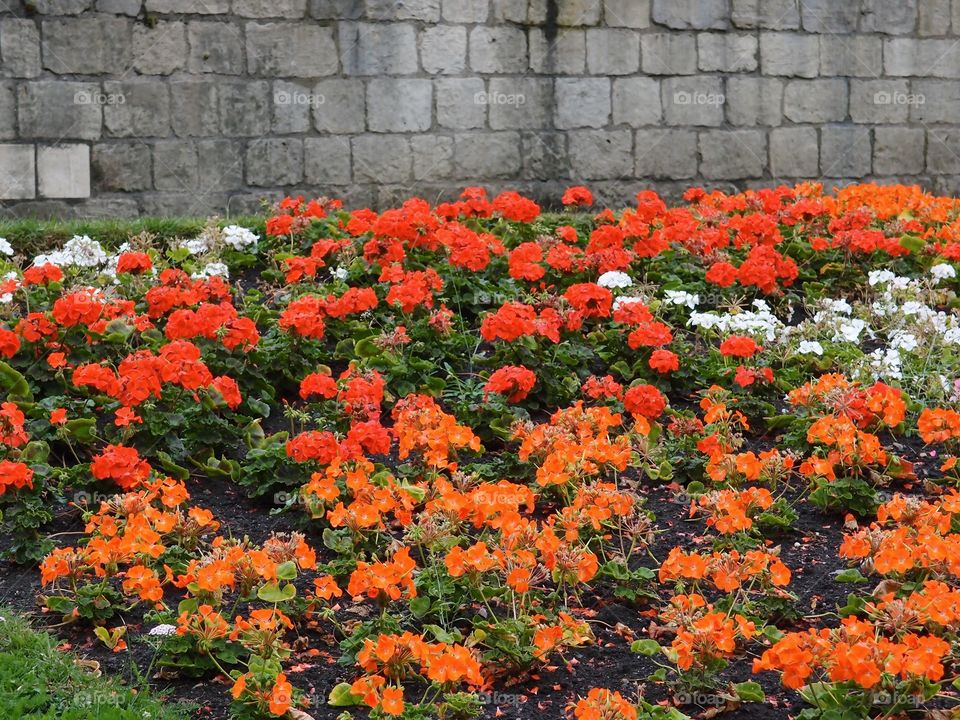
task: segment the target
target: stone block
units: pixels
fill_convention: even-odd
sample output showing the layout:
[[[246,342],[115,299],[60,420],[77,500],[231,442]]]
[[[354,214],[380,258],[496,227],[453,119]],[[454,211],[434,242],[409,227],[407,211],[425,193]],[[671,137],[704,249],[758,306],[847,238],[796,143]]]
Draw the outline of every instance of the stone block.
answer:
[[[601,17],[602,4],[597,0],[556,0],[557,10],[557,24],[562,27],[591,26],[599,24]]]
[[[436,79],[434,90],[436,101],[437,122],[440,127],[454,129],[474,129],[484,127],[487,113],[488,97],[484,81],[479,78]]]
[[[765,133],[759,130],[713,130],[700,133],[698,143],[701,159],[700,174],[710,180],[733,180],[762,177],[767,166],[767,141]]]
[[[477,181],[496,178],[514,178],[521,168],[521,152],[520,135],[514,131],[503,131],[499,132],[468,132],[454,134],[454,152],[455,166],[458,178],[473,183]]]
[[[760,67],[763,74],[768,75],[813,78],[818,76],[820,61],[820,51],[819,40],[816,36],[782,32],[761,32],[760,37]]]
[[[541,28],[531,28],[529,32],[530,60],[529,65],[530,69],[537,73],[565,75],[579,75],[584,73],[586,64],[586,31],[574,29],[566,30],[553,39],[549,39]]]
[[[18,114],[21,137],[44,138],[60,141],[66,139],[98,139],[101,133],[102,115],[102,105],[107,99],[96,83],[47,80],[21,84],[18,88]]]
[[[918,13],[917,0],[862,0],[860,28],[861,32],[876,32],[894,35],[912,34],[917,26]]]
[[[784,116],[795,123],[821,123],[845,120],[848,113],[848,92],[846,80],[840,79],[819,79],[817,80],[793,80],[787,83],[784,92]]]
[[[808,32],[815,33],[848,33],[856,31],[858,19],[860,14],[860,2],[829,0],[804,0],[800,4],[803,28]]]
[[[544,24],[547,19],[547,0],[493,0],[492,4],[493,10],[493,18],[498,22],[506,22],[527,25],[537,25]]]
[[[960,116],[960,83],[942,80],[914,80],[911,84],[911,91],[913,96],[914,104],[910,106],[910,118],[911,122],[930,124],[942,123],[947,124],[955,124]]]
[[[653,78],[641,77],[632,77],[628,78],[618,78],[613,81],[612,107],[614,125],[626,124],[632,127],[639,127],[659,124],[662,117],[661,90],[659,81]]]
[[[133,68],[142,75],[169,75],[184,68],[187,62],[188,50],[185,25],[179,21],[157,20],[154,25],[136,23],[133,28]]]
[[[540,129],[549,126],[549,110],[553,105],[553,82],[548,79],[525,77],[527,78],[492,78],[489,83],[488,104],[489,127],[494,130],[527,129]]]
[[[609,27],[625,27],[635,29],[647,29],[651,23],[651,0],[604,0],[604,22]]]
[[[183,81],[172,81],[169,86],[171,101],[171,125],[174,132],[178,137],[209,136],[218,134],[220,125],[217,82],[202,80],[185,80]]]
[[[84,144],[64,144],[66,145],[37,146],[37,157],[38,193],[40,197],[55,199],[65,199],[86,198],[90,196],[90,147]]]
[[[218,88],[221,133],[229,137],[256,136],[264,135],[270,128],[272,100],[269,83],[265,81],[253,81],[247,80],[220,84]]]
[[[339,70],[338,54],[332,28],[310,24],[270,23],[248,23],[246,27],[247,70],[250,74],[274,77],[320,77],[334,74]]]
[[[960,75],[960,48],[953,39],[928,39],[892,38],[884,42],[884,68],[887,75],[906,77],[910,76],[958,79]]]
[[[393,182],[409,182],[412,175],[412,156],[408,137],[400,135],[364,135],[353,138],[351,142],[353,165],[353,181],[358,183],[370,182],[379,184]]]
[[[302,83],[278,80],[273,83],[272,104],[272,131],[276,134],[308,133],[312,125],[312,113],[314,105],[322,101],[314,94],[312,86]]]
[[[698,36],[699,69],[708,72],[751,72],[756,70],[758,66],[758,41],[756,36],[751,35],[728,33],[703,33]]]
[[[927,133],[926,165],[928,172],[939,174],[960,174],[960,130],[954,129],[930,129]]]
[[[489,0],[442,0],[442,17],[446,22],[469,23],[485,23],[489,13]]]
[[[311,0],[310,7],[311,17],[318,19],[344,21],[361,19],[365,10],[364,0]]]
[[[242,74],[244,70],[244,61],[245,49],[240,27],[229,22],[217,21],[191,21],[187,27],[189,46],[188,66],[191,73],[212,73],[234,75]]]
[[[878,127],[874,132],[873,173],[879,175],[910,175],[921,174],[924,170],[924,157],[926,134],[923,128],[891,127]]]
[[[821,159],[820,166],[823,177],[832,178],[858,178],[870,175],[872,155],[871,132],[869,128],[845,126],[826,126],[821,129]]]
[[[908,120],[911,97],[907,80],[850,80],[850,116],[854,123],[861,124],[904,123]]]
[[[77,15],[92,8],[93,0],[34,0],[33,5],[36,11],[41,14],[58,15]]]
[[[627,178],[631,177],[634,172],[633,141],[633,131],[626,129],[614,130],[574,130],[568,136],[571,177],[585,180]]]
[[[951,5],[950,0],[918,0],[918,33],[922,36],[942,36],[950,34],[951,18]]]
[[[417,73],[418,67],[416,33],[413,25],[406,23],[364,23],[342,22],[338,24],[340,58],[344,73],[351,75],[403,75]]]
[[[819,151],[817,130],[812,127],[785,127],[773,129],[770,133],[770,173],[776,179],[790,180],[794,179],[815,178],[819,176]]]
[[[694,77],[668,78],[664,79],[662,87],[662,98],[664,117],[667,125],[676,126],[718,126],[724,123],[724,107],[726,100],[721,79],[716,77],[698,76]]]
[[[91,174],[94,187],[99,191],[112,192],[133,192],[151,189],[151,155],[149,146],[139,142],[110,142],[93,145],[91,159]]]
[[[470,31],[469,50],[470,67],[474,72],[496,74],[519,73],[524,72],[528,65],[526,34],[522,29],[508,26],[479,26]]]
[[[241,141],[218,139],[208,139],[196,141],[200,183],[205,192],[210,191],[235,190],[244,187],[244,147]]]
[[[863,35],[820,35],[820,74],[826,76],[836,76],[878,78],[883,75],[883,42],[880,37]]]
[[[800,28],[800,19],[799,6],[796,0],[732,0],[732,21],[735,27],[747,29],[795,30]]]
[[[655,23],[674,29],[726,29],[729,25],[729,17],[726,0],[653,0],[652,17]]]
[[[8,81],[0,81],[0,139],[9,139],[16,138],[17,134],[17,109],[15,83]]]
[[[230,0],[203,0],[199,2],[195,0],[146,0],[146,10],[149,12],[162,13],[218,14],[230,12]]]
[[[0,144],[0,200],[23,199],[32,199],[36,197],[36,179],[35,150],[33,144]]]
[[[547,130],[523,132],[521,137],[522,151],[522,168],[521,173],[524,178],[531,178],[541,180],[555,180],[559,178],[568,178],[570,174],[570,164],[567,149],[567,139],[565,133]]]
[[[122,102],[106,103],[103,109],[103,122],[107,135],[115,137],[135,137],[139,138],[156,137],[163,138],[170,134],[169,92],[166,84],[160,81],[146,80],[133,80],[121,82],[106,81],[103,86],[105,95],[123,100]]]
[[[640,37],[635,31],[627,29],[592,28],[586,31],[587,55],[587,68],[589,73],[597,75],[629,75],[637,72],[640,66]]]
[[[134,17],[138,15],[141,9],[143,4],[142,0],[97,0],[96,8],[98,12],[129,16]]]
[[[340,134],[365,131],[366,121],[365,88],[361,80],[339,79],[320,80],[314,87],[313,92],[317,102],[312,107],[314,126],[318,132]]]
[[[676,129],[651,129],[636,131],[635,160],[635,177],[645,179],[663,179],[680,180],[694,178],[697,174],[698,157],[697,136],[695,131]]]
[[[46,69],[57,74],[78,74],[89,75],[109,73],[122,73],[128,69],[132,60],[131,50],[132,28],[130,20],[116,17],[80,17],[80,18],[44,20],[42,24],[42,50],[43,64]]]
[[[366,7],[366,16],[373,20],[393,21],[400,20],[413,20],[434,23],[438,22],[440,18],[440,0],[367,0]]]
[[[304,155],[304,182],[311,184],[349,184],[351,180],[351,161],[350,142],[349,138],[331,137],[312,137],[303,139]]]
[[[779,126],[782,122],[783,81],[772,77],[734,76],[727,79],[725,95],[725,107],[727,120],[734,126],[765,126],[772,127]]]
[[[184,192],[189,192],[199,188],[199,166],[197,149],[193,142],[176,140],[175,141],[161,141],[154,144],[153,168],[154,178],[154,187],[158,190]]]
[[[413,173],[415,181],[434,181],[450,178],[454,173],[454,141],[452,137],[440,135],[423,134],[411,137],[411,146],[413,157]]]
[[[432,122],[432,81],[425,79],[373,79],[367,83],[367,116],[369,129],[374,132],[422,132],[430,129]]]
[[[421,63],[424,71],[433,75],[445,74],[450,75],[462,74],[466,66],[467,46],[467,33],[465,28],[461,26],[445,25],[438,25],[427,28],[420,33],[420,51]]]
[[[303,141],[298,138],[262,138],[251,141],[248,145],[245,157],[246,179],[248,185],[260,187],[291,186],[303,181],[304,156]]]
[[[307,0],[233,0],[232,12],[243,17],[256,18],[287,18],[291,19],[302,18],[306,15],[307,5]]]
[[[611,82],[609,78],[558,78],[556,82],[555,115],[554,125],[559,129],[584,128],[601,128],[608,124],[611,112]]]
[[[697,57],[695,36],[691,34],[667,33],[653,33],[643,35],[641,41],[642,68],[644,73],[652,75],[694,75],[697,70]]]
[[[37,77],[41,72],[40,36],[36,25],[31,19],[0,18],[0,72],[8,76],[26,78]]]

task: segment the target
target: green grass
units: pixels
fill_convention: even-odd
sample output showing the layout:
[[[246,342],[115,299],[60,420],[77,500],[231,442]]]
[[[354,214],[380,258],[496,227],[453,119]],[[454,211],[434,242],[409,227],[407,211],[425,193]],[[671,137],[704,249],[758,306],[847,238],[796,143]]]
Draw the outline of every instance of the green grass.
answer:
[[[106,248],[116,248],[131,236],[147,231],[164,240],[175,237],[194,238],[208,221],[202,218],[141,218],[135,219],[58,220],[21,219],[17,220],[0,220],[0,237],[6,238],[18,253],[30,256],[56,247],[75,235],[87,235],[103,244]],[[220,224],[236,224],[251,228],[262,235],[264,227],[264,217],[240,217]]]
[[[137,692],[112,679],[97,676],[79,664],[74,654],[57,649],[55,640],[47,633],[33,630],[27,622],[5,609],[0,609],[0,718],[19,718],[23,720],[181,720],[189,715],[189,708],[167,703],[145,690]]]

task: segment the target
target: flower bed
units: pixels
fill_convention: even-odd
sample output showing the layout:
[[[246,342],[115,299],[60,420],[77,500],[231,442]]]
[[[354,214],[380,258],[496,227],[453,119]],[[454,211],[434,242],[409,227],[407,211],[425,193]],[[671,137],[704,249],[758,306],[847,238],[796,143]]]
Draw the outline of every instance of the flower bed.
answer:
[[[210,222],[197,236],[164,240],[143,231],[111,250],[85,235],[29,259],[4,242],[0,363],[0,496],[8,561],[4,592],[20,608],[38,601],[64,638],[117,672],[137,664],[163,693],[200,704],[197,717],[468,717],[680,718],[687,716],[845,718],[950,712],[956,701],[960,584],[960,480],[954,455],[960,435],[960,325],[955,264],[960,260],[960,202],[906,187],[854,186],[829,194],[810,184],[730,195],[691,190],[678,208],[645,191],[626,211],[596,210],[587,188],[568,189],[563,214],[544,215],[530,199],[468,188],[458,202],[432,206],[416,198],[386,212],[346,211],[334,200],[285,199],[259,232]]]

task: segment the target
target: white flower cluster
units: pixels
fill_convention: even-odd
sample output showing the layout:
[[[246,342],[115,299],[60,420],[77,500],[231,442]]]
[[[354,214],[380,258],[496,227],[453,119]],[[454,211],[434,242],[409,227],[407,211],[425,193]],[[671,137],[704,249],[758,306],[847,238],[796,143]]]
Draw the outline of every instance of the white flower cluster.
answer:
[[[14,254],[14,249],[6,238],[0,237],[0,253],[9,257]]]
[[[36,267],[48,264],[53,264],[62,269],[71,267],[86,268],[92,268],[99,267],[107,263],[109,257],[100,244],[86,235],[82,236],[77,235],[73,237],[60,249],[47,254],[42,254],[35,257],[33,263]]]
[[[688,325],[706,330],[715,329],[722,333],[757,335],[762,335],[766,341],[771,342],[775,340],[783,328],[783,323],[773,315],[769,306],[764,300],[753,300],[754,311],[744,311],[733,313],[720,314],[713,312],[696,312],[691,314]]]
[[[193,279],[204,279],[216,276],[221,277],[225,279],[229,279],[229,270],[226,264],[219,262],[213,262],[207,264],[200,272],[191,274]]]
[[[668,303],[678,306],[684,306],[692,310],[698,306],[700,301],[700,296],[696,294],[692,294],[685,291],[665,290],[664,294]]]
[[[609,271],[602,274],[597,281],[597,285],[604,288],[613,289],[620,289],[629,287],[633,285],[633,280],[628,274],[617,271]]]
[[[224,242],[231,247],[238,251],[245,250],[249,248],[255,248],[259,240],[259,236],[248,229],[241,226],[234,225],[230,225],[223,228],[222,233]]]
[[[148,636],[158,636],[162,637],[176,634],[177,630],[176,626],[169,624],[159,624],[148,631]]]

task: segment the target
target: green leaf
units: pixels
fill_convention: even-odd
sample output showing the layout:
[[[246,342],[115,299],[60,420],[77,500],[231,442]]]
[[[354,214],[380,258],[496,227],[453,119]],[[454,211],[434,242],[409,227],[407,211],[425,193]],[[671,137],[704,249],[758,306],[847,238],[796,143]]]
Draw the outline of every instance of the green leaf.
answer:
[[[7,391],[8,398],[13,401],[33,402],[33,395],[29,383],[23,375],[5,362],[0,361],[0,386]]]
[[[292,600],[296,595],[296,587],[292,584],[287,584],[281,588],[277,583],[272,583],[260,587],[257,592],[257,597],[265,602],[274,603],[278,603]]]
[[[335,707],[343,707],[356,706],[362,704],[362,697],[351,693],[351,683],[344,682],[335,686],[331,691],[328,698],[328,705]]]
[[[834,577],[835,581],[842,583],[865,583],[869,581],[862,575],[858,569],[854,568],[851,568],[837,573]]]
[[[82,418],[68,421],[65,425],[65,430],[68,435],[75,440],[81,443],[86,444],[94,442],[95,438],[96,420],[92,418]]]
[[[375,357],[381,355],[381,350],[370,338],[364,338],[355,343],[354,352],[360,357],[369,358]]]
[[[297,567],[295,561],[286,561],[277,566],[276,571],[277,578],[280,580],[294,580],[297,576]]]
[[[647,656],[653,656],[659,654],[661,651],[661,647],[658,642],[652,639],[641,639],[633,642],[630,647],[632,652]]]
[[[733,684],[734,688],[739,699],[746,702],[763,702],[765,699],[765,694],[760,684],[750,681]]]
[[[422,596],[422,595],[410,600],[409,604],[412,614],[419,619],[425,616],[429,612],[431,605],[431,599],[427,596]]]
[[[901,237],[899,245],[913,253],[919,253],[925,246],[925,242],[922,238],[912,235],[905,235]]]

